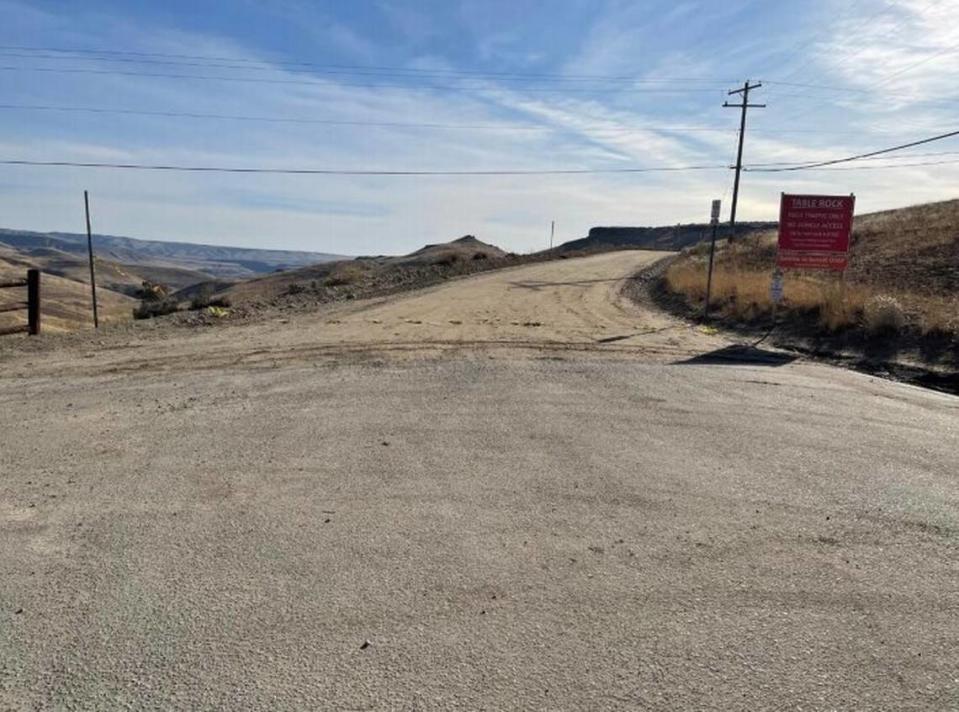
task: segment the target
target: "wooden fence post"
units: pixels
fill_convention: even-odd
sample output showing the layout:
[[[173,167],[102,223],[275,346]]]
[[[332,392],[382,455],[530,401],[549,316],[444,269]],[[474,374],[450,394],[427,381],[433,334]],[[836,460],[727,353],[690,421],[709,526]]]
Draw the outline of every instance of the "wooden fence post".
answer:
[[[39,335],[41,328],[41,315],[40,302],[41,298],[40,287],[40,271],[37,269],[29,269],[27,275],[28,309],[28,330],[30,335]]]

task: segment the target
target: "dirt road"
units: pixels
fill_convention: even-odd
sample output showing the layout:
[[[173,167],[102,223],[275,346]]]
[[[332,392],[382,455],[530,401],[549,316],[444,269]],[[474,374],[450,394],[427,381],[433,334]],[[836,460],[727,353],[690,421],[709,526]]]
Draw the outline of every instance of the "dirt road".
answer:
[[[720,358],[729,344],[619,299],[617,285],[651,254],[626,253],[484,274],[415,295],[206,331],[162,330],[6,350],[0,368],[0,709],[666,709],[955,709],[959,704],[959,399],[769,353],[761,363]]]
[[[19,375],[60,374],[101,374],[145,370],[214,369],[244,365],[253,367],[310,362],[318,359],[362,356],[421,357],[446,353],[522,356],[558,351],[578,351],[594,354],[642,354],[644,358],[669,360],[710,350],[723,342],[702,336],[698,329],[654,311],[640,309],[619,293],[625,280],[642,267],[661,259],[665,253],[629,251],[500,270],[450,282],[421,292],[327,308],[314,313],[276,312],[261,321],[205,329],[120,329],[95,338],[83,338],[58,348],[29,351],[30,358],[11,358],[6,368]]]
[[[623,344],[636,343],[641,337],[678,324],[656,313],[638,310],[620,294],[624,280],[642,267],[663,258],[666,254],[653,252],[620,252],[600,255],[583,259],[563,260],[487,273],[369,308],[365,305],[328,320],[330,340],[339,343],[377,343],[509,345],[586,346],[615,342]]]

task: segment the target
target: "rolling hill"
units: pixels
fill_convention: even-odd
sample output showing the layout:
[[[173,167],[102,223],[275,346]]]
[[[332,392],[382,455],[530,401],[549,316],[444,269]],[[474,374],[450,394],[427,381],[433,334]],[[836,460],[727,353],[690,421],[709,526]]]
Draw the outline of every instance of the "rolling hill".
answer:
[[[70,331],[93,326],[90,284],[48,273],[44,273],[41,282],[41,299],[42,331],[47,332]],[[132,308],[138,303],[136,299],[105,288],[98,290],[98,309],[101,322],[106,323],[130,320]],[[11,249],[0,246],[0,281],[24,277],[26,269],[35,265],[25,265],[21,258]],[[0,329],[26,324],[26,311],[0,312]],[[25,300],[25,289],[2,289],[0,293],[0,306]]]
[[[96,271],[101,322],[129,320],[145,282],[163,285],[172,292],[212,281],[219,287],[228,286],[238,280],[324,262],[337,257],[329,254],[225,247],[186,243],[171,243],[112,236],[94,235]],[[92,324],[86,235],[47,233],[0,229],[0,278],[19,278],[30,268],[40,269],[43,274],[42,289],[42,312],[45,331],[72,330]],[[21,324],[25,319],[25,313],[0,313],[0,328]],[[24,299],[16,290],[0,291],[0,305]]]
[[[147,265],[130,265],[107,260],[97,257],[95,262],[98,287],[130,296],[138,296],[144,280],[165,285],[175,290],[209,279],[209,274],[182,268]],[[8,266],[22,269],[37,268],[46,274],[84,283],[89,283],[89,263],[86,255],[73,254],[49,247],[29,249],[16,249],[0,244],[0,256]]]
[[[642,249],[672,251],[677,251],[696,244],[710,237],[710,224],[694,223],[671,226],[651,227],[593,227],[587,237],[564,243],[556,248],[559,252],[590,251],[600,249]],[[737,224],[737,235],[743,237],[774,228],[777,223],[765,222],[742,222]],[[718,236],[721,239],[729,236],[729,224],[719,225]]]
[[[192,286],[173,295],[176,299],[185,300],[191,299],[202,290],[236,304],[267,301],[292,294],[311,292],[324,299],[345,293],[362,294],[405,285],[431,283],[455,274],[464,274],[502,262],[507,257],[507,253],[472,236],[466,236],[450,242],[428,245],[407,255],[397,256],[373,256],[315,264],[309,266],[231,283],[220,280]]]
[[[343,258],[342,256],[323,253],[228,247],[180,242],[170,242],[94,234],[93,241],[97,258],[129,266],[142,266],[183,269],[223,278],[240,279],[268,273],[281,269],[291,269]],[[42,249],[52,249],[64,253],[85,258],[87,251],[87,239],[85,235],[62,233],[44,233],[5,229],[0,229],[0,243],[27,253]]]

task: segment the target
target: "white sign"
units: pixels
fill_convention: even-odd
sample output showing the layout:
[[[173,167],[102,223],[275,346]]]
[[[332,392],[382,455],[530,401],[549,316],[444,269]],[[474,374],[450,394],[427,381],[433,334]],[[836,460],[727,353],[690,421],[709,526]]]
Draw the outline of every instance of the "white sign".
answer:
[[[712,200],[711,219],[711,223],[715,224],[719,222],[721,210],[721,200]]]
[[[783,274],[780,270],[776,270],[773,275],[772,281],[770,287],[770,299],[777,305],[782,302],[784,293],[784,287]]]

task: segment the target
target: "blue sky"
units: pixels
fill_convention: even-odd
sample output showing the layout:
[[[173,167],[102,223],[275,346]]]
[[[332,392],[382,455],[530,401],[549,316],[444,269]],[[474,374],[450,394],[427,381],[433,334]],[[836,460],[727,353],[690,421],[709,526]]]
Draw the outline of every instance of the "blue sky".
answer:
[[[733,161],[738,115],[722,106],[727,91],[748,78],[766,83],[754,98],[770,106],[752,113],[745,160],[750,164],[826,159],[892,145],[956,129],[959,6],[951,0],[862,0],[627,2],[616,0],[493,0],[310,2],[305,0],[16,2],[0,0],[0,159],[368,170],[498,170],[597,169],[728,164]],[[27,229],[82,231],[82,189],[91,190],[96,231],[150,238],[357,254],[402,252],[469,233],[517,252],[542,248],[554,219],[559,240],[580,237],[593,225],[662,224],[703,220],[713,197],[730,198],[732,177],[729,170],[613,175],[477,177],[421,177],[222,175],[0,166],[0,225]],[[860,210],[876,210],[955,196],[958,154],[870,162],[876,169],[745,175],[740,219],[774,219],[780,191],[857,193]],[[959,151],[954,139],[912,153]]]

